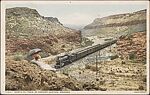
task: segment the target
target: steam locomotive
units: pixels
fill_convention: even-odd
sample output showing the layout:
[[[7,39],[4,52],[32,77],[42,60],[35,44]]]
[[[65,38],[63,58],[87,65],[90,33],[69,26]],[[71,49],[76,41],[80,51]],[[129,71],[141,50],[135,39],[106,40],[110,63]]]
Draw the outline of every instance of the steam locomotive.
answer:
[[[62,56],[58,56],[56,60],[56,63],[55,68],[57,69],[65,66],[72,63],[73,62],[78,60],[84,57],[93,53],[97,51],[105,48],[112,45],[113,44],[117,42],[117,40],[113,40],[108,42],[107,42],[103,44],[98,44],[94,46],[89,46],[91,47],[86,48],[83,50],[78,51],[74,53],[68,54],[66,54]]]

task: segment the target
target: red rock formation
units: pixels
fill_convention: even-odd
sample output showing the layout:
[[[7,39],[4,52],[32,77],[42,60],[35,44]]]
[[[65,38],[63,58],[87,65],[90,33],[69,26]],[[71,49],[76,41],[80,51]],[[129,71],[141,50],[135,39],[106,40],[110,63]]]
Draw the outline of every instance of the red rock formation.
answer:
[[[140,62],[145,62],[146,60],[146,32],[136,32],[128,36],[124,36],[120,37],[118,42],[117,43],[117,49],[119,53],[120,56],[122,56],[122,58],[127,59],[131,59]]]

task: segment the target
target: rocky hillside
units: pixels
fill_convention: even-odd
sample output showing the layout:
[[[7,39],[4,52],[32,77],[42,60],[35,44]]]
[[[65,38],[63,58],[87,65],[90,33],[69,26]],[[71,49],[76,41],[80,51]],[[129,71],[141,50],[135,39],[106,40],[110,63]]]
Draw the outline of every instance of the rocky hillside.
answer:
[[[51,71],[44,70],[40,68],[35,64],[32,64],[25,60],[17,61],[15,61],[9,58],[7,58],[6,61],[6,82],[5,89],[8,91],[29,90],[45,90],[49,91],[51,90],[55,91],[78,90],[83,90],[83,88],[81,84],[76,80],[72,78],[60,73],[56,73]]]
[[[136,61],[138,62],[142,62],[146,63],[146,32],[136,32],[130,35],[124,36],[122,36],[120,37],[116,44],[117,44],[117,50],[123,59]]]
[[[82,31],[83,35],[88,36],[98,35],[103,36],[112,36],[117,34],[120,35],[124,34],[128,32],[145,31],[146,29],[146,10],[147,9],[131,13],[121,14],[113,15],[101,18],[97,18],[90,24],[84,27],[84,29]]]
[[[57,18],[49,17],[43,17],[46,19],[52,22],[57,23],[62,25],[62,22],[61,24]]]
[[[100,62],[96,63],[98,64],[98,68],[96,70],[96,64],[92,63],[93,64],[86,64],[84,69],[79,69],[73,70],[69,72],[69,75],[75,78],[79,81],[83,83],[88,83],[95,84],[87,87],[92,88],[98,88],[93,90],[101,89],[99,90],[106,91],[146,91],[146,65],[145,65],[141,63],[132,63],[134,62],[126,63],[124,64],[120,58],[117,58],[117,59],[110,61]]]
[[[50,17],[46,17],[42,16],[34,9],[32,9],[24,7],[14,7],[16,8],[12,8],[6,9],[6,54],[14,53],[19,52],[26,52],[34,48],[40,48],[44,51],[49,53],[50,54],[56,54],[73,49],[79,46],[80,42],[80,32],[72,29],[67,28],[62,25],[57,18]]]

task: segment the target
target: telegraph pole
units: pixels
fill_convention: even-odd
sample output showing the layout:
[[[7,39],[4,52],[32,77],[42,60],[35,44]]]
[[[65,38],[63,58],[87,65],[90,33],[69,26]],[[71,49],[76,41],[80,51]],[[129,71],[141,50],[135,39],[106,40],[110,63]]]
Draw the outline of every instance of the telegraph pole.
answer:
[[[97,58],[97,54],[96,57],[96,76],[98,72],[98,65]]]

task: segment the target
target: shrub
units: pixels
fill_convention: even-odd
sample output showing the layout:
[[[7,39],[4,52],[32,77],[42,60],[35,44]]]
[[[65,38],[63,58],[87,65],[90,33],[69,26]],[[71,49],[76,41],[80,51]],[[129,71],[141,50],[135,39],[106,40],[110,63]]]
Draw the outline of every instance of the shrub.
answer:
[[[104,85],[105,84],[105,80],[103,80],[99,81],[99,83],[100,85]]]
[[[121,64],[126,64],[126,62],[124,61],[122,61]]]
[[[142,82],[146,82],[147,80],[145,76],[142,80],[144,81]]]
[[[14,55],[14,58],[12,58],[16,61],[20,61],[24,59],[24,56],[22,55]]]
[[[66,69],[64,70],[63,70],[62,74],[63,72],[63,74],[68,76],[70,71],[71,70]]]
[[[144,87],[140,85],[139,88],[139,90],[144,90]]]
[[[90,69],[90,67],[87,63],[85,66],[85,69]]]
[[[92,71],[97,71],[99,69],[94,66],[91,66],[90,69]]]
[[[136,56],[134,52],[133,52],[129,54],[129,58],[130,60],[134,60],[136,57]]]
[[[110,59],[113,60],[119,57],[118,55],[113,55],[115,56],[111,56]]]
[[[85,65],[85,69],[90,69],[92,71],[97,71],[98,67],[97,70],[95,66]]]

